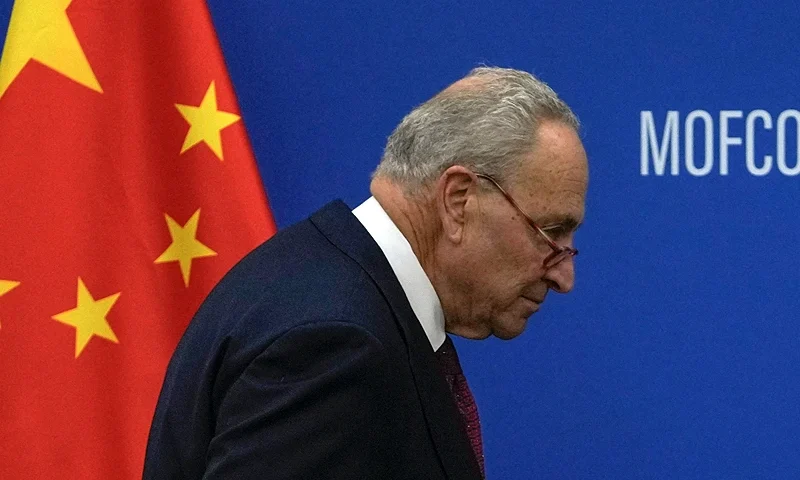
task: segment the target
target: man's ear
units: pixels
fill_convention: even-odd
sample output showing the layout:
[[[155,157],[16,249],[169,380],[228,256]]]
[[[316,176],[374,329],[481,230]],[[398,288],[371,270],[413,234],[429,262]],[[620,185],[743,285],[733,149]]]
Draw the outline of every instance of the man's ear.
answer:
[[[460,243],[464,234],[464,229],[467,219],[467,210],[468,202],[474,194],[478,186],[476,175],[468,169],[462,166],[452,166],[445,170],[438,179],[436,186],[436,199],[444,236],[455,243]]]

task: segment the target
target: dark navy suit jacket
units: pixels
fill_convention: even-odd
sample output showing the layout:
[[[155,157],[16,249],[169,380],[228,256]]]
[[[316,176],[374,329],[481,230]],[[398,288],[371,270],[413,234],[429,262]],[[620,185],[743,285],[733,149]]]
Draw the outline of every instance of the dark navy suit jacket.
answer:
[[[381,250],[343,202],[335,201],[302,222],[284,230],[249,254],[220,281],[193,318],[171,359],[151,427],[144,469],[144,479],[480,479],[480,473],[448,386],[436,365],[433,350],[403,291]]]

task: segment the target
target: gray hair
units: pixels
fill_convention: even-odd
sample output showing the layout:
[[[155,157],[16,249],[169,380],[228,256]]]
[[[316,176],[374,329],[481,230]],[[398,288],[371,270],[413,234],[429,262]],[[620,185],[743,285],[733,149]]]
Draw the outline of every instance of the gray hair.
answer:
[[[504,68],[480,67],[472,70],[464,79],[472,79],[464,85],[446,89],[416,108],[405,117],[390,136],[374,176],[386,177],[404,186],[408,192],[413,192],[435,180],[444,170],[454,165],[462,165],[474,171],[490,175],[502,182],[514,176],[524,156],[532,151],[538,126],[543,119],[559,121],[579,131],[579,121],[570,109],[547,84],[527,72]]]

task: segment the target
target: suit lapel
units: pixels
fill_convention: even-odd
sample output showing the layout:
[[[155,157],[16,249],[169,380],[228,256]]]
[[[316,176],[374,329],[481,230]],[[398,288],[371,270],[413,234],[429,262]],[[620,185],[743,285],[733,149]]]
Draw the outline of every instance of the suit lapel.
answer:
[[[480,479],[481,475],[464,427],[446,381],[438,369],[433,351],[422,327],[415,315],[399,283],[383,253],[368,233],[343,202],[336,201],[327,205],[312,216],[311,220],[317,227],[334,245],[360,265],[368,274],[383,293],[394,314],[399,328],[406,342],[411,369],[432,439],[447,476],[452,479]]]

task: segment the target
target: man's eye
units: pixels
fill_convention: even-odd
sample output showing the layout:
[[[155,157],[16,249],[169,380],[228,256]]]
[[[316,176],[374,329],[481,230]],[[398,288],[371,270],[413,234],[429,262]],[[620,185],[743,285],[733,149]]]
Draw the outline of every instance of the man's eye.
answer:
[[[550,227],[541,229],[553,240],[565,238],[568,234],[567,229],[562,226],[554,226]]]

